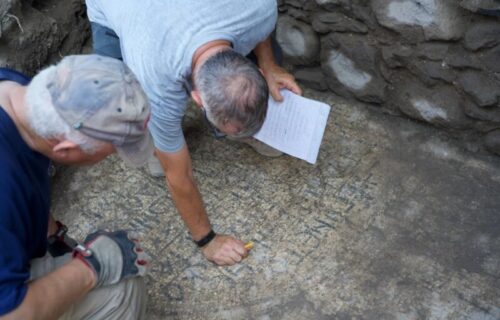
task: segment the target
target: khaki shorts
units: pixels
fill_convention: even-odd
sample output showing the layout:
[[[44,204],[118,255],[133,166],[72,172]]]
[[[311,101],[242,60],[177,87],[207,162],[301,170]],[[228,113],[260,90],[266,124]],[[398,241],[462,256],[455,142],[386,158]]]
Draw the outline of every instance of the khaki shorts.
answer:
[[[145,319],[145,315],[147,298],[147,293],[144,282],[143,277],[135,277],[120,282],[114,285],[100,287],[91,291],[85,296],[71,306],[58,320],[115,320],[140,320]],[[32,260],[30,272],[30,281],[44,276],[71,260],[71,253],[55,258],[47,253],[44,257]]]

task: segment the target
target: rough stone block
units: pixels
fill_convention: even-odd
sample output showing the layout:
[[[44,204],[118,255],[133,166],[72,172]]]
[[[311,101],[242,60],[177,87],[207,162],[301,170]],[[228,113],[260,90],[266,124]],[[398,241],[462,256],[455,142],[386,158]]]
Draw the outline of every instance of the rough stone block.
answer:
[[[377,20],[373,14],[371,8],[371,0],[352,0],[351,3],[351,9],[350,13],[356,19],[361,21],[367,25],[371,30],[378,28]]]
[[[315,11],[319,10],[319,7],[315,1],[311,1],[309,0],[305,2],[303,6],[303,9],[307,11]]]
[[[482,107],[487,106],[498,104],[499,99],[500,95],[500,86],[498,82],[490,77],[486,74],[471,70],[462,73],[459,78],[458,82],[466,93],[470,95],[475,103]]]
[[[336,32],[343,32],[364,33],[368,33],[368,27],[362,23],[355,20],[341,13],[337,12],[317,12],[312,19],[312,26],[314,30],[321,33],[325,33],[333,31]]]
[[[422,28],[426,39],[429,40],[454,40],[458,39],[462,36],[465,24],[462,11],[452,0],[372,0],[372,8],[380,24],[401,34],[409,31],[407,27],[414,28]]]
[[[500,123],[500,107],[496,106],[488,107],[478,107],[475,103],[471,102],[465,102],[464,105],[464,111],[467,116],[471,118],[483,121]]]
[[[401,67],[406,66],[409,62],[413,53],[413,48],[399,44],[393,44],[395,45],[382,47],[382,57],[388,67],[393,68]]]
[[[4,19],[5,15],[12,11],[14,4],[14,0],[2,0],[4,1],[0,2],[0,17]]]
[[[484,138],[484,142],[487,149],[492,152],[498,154],[496,155],[500,155],[500,130],[496,130],[489,132]]]
[[[338,81],[328,82],[330,88],[336,92],[341,91],[338,87],[339,84],[356,96],[359,100],[376,103],[381,103],[385,100],[386,88],[386,84],[380,73],[378,66],[379,60],[376,46],[368,43],[366,37],[352,34],[332,34],[322,39],[322,48],[321,59],[324,72]]]
[[[498,0],[461,0],[460,5],[464,8],[473,12],[487,15],[498,16],[500,12],[500,4]]]
[[[315,0],[316,3],[323,8],[328,10],[334,10],[338,8],[339,7],[350,7],[350,3],[351,4],[349,0]]]
[[[488,50],[487,50],[479,56],[481,61],[482,61],[485,66],[485,70],[489,70],[488,71],[500,73],[500,45],[498,45],[493,48]]]
[[[22,28],[11,28],[8,33],[4,34],[0,46],[0,65],[18,69],[25,72],[30,73],[42,67],[42,63],[47,59],[51,47],[54,41],[54,37],[57,31],[57,27],[54,20],[50,19],[28,5],[22,7],[22,17],[20,21]]]
[[[311,20],[308,13],[304,10],[293,8],[292,7],[287,10],[287,14],[291,17],[296,18],[294,19],[300,20],[306,23],[310,23],[310,19]]]
[[[462,99],[454,88],[448,85],[442,85],[433,89],[426,88],[412,78],[397,84],[394,93],[394,100],[390,103],[395,103],[403,113],[412,118],[430,123],[436,125],[451,128],[463,128],[467,126],[469,122],[465,116],[463,110]]]
[[[335,50],[330,50],[329,53],[327,62],[329,68],[341,83],[342,83],[347,87],[353,90],[360,90],[364,89],[373,78],[370,74],[356,67],[354,62],[342,53],[342,52]]]
[[[431,86],[435,85],[439,81],[443,81],[448,83],[452,83],[456,78],[455,74],[444,62],[435,61],[417,60],[412,63],[409,68],[410,72],[417,76],[420,80],[426,84]]]
[[[278,19],[278,22],[276,32],[276,40],[280,45],[286,58],[293,64],[306,65],[311,65],[318,61],[320,49],[320,43],[318,35],[314,31],[311,26],[290,17],[283,16]]]
[[[476,50],[489,47],[492,47],[500,43],[500,22],[496,21],[490,21],[486,22],[482,22],[475,24],[465,32],[464,43],[465,47],[470,50]]]
[[[8,66],[30,74],[41,68],[48,62],[55,62],[63,55],[81,52],[82,43],[89,37],[89,30],[88,21],[85,15],[84,5],[79,1],[64,1],[48,0],[40,3],[36,2],[37,9],[33,8],[28,1],[22,1],[20,8],[12,7],[13,11],[19,19],[20,28],[17,24],[4,33],[0,42],[0,66]],[[14,4],[19,3],[15,0]]]
[[[298,8],[302,8],[307,1],[308,0],[284,0],[284,3],[291,6]]]
[[[21,6],[20,0],[2,0],[0,3],[0,38],[12,28],[17,28],[21,29],[22,27],[20,19],[22,19]]]
[[[449,49],[444,60],[445,64],[455,68],[463,69],[468,68],[481,70],[483,67],[481,62],[476,55],[466,51],[463,47],[459,46],[449,46]]]
[[[322,91],[328,90],[328,87],[326,83],[326,79],[321,68],[300,68],[294,73],[295,79],[302,83],[307,87],[317,90]]]
[[[416,53],[417,57],[424,58],[430,60],[438,61],[442,61],[446,55],[450,44],[445,42],[426,42],[417,45],[416,49]]]

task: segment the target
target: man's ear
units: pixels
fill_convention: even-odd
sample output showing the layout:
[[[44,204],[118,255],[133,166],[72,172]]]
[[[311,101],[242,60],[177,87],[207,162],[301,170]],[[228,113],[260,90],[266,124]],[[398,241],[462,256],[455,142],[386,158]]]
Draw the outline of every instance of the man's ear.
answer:
[[[195,90],[191,91],[191,96],[195,103],[198,107],[202,108],[203,104],[202,103],[201,96],[198,90]]]
[[[63,140],[54,145],[53,150],[52,148],[53,153],[59,156],[65,157],[66,154],[71,151],[77,149],[79,149],[79,145],[71,141],[67,140]]]

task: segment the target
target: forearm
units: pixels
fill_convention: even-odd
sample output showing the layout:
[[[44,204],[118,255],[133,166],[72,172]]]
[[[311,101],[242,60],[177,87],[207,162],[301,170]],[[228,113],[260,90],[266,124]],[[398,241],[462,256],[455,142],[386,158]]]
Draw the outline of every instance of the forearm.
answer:
[[[165,172],[167,183],[171,193],[174,202],[180,214],[195,241],[200,240],[208,234],[211,229],[210,222],[203,204],[202,198],[195,181],[192,171],[191,159],[186,145],[182,149],[174,153],[169,153],[156,150],[156,155],[160,161]],[[214,262],[219,265],[232,265],[242,260],[248,253],[244,246],[243,242],[229,235],[217,235],[202,248],[203,253],[207,259]]]
[[[268,69],[272,66],[276,65],[276,63],[272,48],[271,36],[270,38],[270,35],[267,39],[261,42],[257,45],[253,51],[257,58],[259,67],[264,70]]]
[[[198,240],[204,237],[211,229],[210,223],[205,209],[203,203],[201,195],[197,187],[193,174],[191,160],[186,144],[182,149],[174,153],[166,153],[156,149],[156,155],[160,161],[165,172],[166,180],[174,202],[176,207],[192,236],[194,240]]]
[[[289,73],[283,68],[276,64],[275,58],[273,54],[272,43],[271,36],[268,39],[258,44],[254,50],[254,52],[257,58],[259,66],[268,85],[270,95],[277,101],[282,101],[283,97],[280,92],[281,89],[287,89],[301,96],[302,91],[296,82],[294,76]]]
[[[194,240],[198,240],[202,238],[210,231],[211,227],[206,211],[204,207],[201,195],[192,176],[186,175],[173,177],[167,173],[167,182],[175,205],[192,236]]]
[[[10,313],[0,318],[0,320],[5,320],[24,319],[28,320],[33,319],[39,320],[52,319],[56,319],[64,313],[72,304],[76,302],[93,288],[95,284],[95,277],[92,270],[81,261],[77,259],[73,259],[69,263],[47,275],[34,281],[29,284],[27,293],[21,305],[16,309]]]

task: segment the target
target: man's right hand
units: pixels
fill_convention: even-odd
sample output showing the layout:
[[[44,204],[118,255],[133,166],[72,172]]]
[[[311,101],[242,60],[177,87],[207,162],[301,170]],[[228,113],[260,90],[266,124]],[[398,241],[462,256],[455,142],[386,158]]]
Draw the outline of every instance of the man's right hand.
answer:
[[[208,260],[213,262],[218,265],[223,266],[228,266],[233,265],[239,262],[243,259],[248,255],[248,250],[244,246],[243,242],[229,235],[216,235],[216,237],[206,245],[202,249],[203,254]]]

